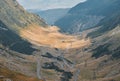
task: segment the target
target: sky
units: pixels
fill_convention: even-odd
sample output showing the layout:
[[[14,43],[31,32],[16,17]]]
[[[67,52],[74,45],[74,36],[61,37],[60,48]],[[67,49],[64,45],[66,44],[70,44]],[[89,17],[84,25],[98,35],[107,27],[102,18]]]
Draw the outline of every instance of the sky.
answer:
[[[56,8],[70,8],[76,5],[81,2],[86,1],[84,0],[16,0],[26,9],[37,9],[44,10]]]

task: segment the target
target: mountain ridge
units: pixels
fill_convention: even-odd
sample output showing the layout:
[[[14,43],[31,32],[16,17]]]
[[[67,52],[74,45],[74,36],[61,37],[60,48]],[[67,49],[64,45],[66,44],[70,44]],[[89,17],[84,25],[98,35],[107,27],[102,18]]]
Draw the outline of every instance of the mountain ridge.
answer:
[[[41,18],[45,19],[46,22],[50,25],[54,25],[55,21],[56,21],[62,17],[67,13],[70,8],[57,8],[59,9],[54,9],[42,10],[38,10],[28,9],[28,11],[39,15]]]

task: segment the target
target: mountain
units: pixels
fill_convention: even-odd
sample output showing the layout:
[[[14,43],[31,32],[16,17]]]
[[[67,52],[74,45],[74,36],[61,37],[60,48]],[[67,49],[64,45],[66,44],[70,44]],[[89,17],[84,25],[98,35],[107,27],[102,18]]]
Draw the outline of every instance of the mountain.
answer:
[[[19,80],[24,81],[43,81],[33,76],[30,77],[28,74],[25,74],[19,69],[23,67],[23,65],[19,66],[20,64],[17,62],[21,62],[19,61],[15,61],[16,58],[16,60],[21,59],[22,54],[23,55],[27,55],[25,56],[29,57],[29,55],[33,54],[34,51],[36,51],[36,49],[32,47],[32,44],[20,37],[19,32],[21,31],[19,30],[26,27],[30,24],[34,23],[38,24],[42,26],[44,26],[46,25],[43,20],[42,20],[37,16],[33,14],[31,14],[25,11],[22,6],[20,6],[18,2],[15,0],[1,0],[0,3],[0,81],[8,80],[11,81],[15,81]],[[24,63],[22,60],[21,64],[25,64]],[[9,55],[11,54],[12,56]],[[20,70],[15,70],[18,69]],[[14,62],[13,60],[14,58]]]
[[[46,46],[62,48],[63,46],[65,49],[64,45],[69,45],[70,37],[72,42],[73,39],[74,40],[73,42],[75,46],[72,47],[74,48],[84,46],[85,43],[89,43],[89,40],[79,40],[74,38],[76,37],[72,36],[63,34],[59,32],[59,28],[54,26],[48,26],[40,17],[30,13],[24,10],[24,8],[18,4],[16,0],[9,0],[11,1],[3,0],[5,1],[0,1],[0,14],[1,32],[0,36],[1,44],[2,44],[13,50],[17,51],[21,53],[28,52],[33,53],[30,51],[32,51],[36,50],[32,48],[32,45],[42,46]],[[86,42],[81,45],[76,45],[76,40],[77,42],[77,43],[84,42]],[[59,41],[59,44],[55,45],[57,40],[58,43]],[[63,40],[67,42],[62,42]]]
[[[32,48],[30,43],[29,43],[21,38],[19,35],[19,33],[20,29],[21,29],[28,26],[29,25],[33,23],[34,23],[44,26],[46,25],[39,17],[33,14],[31,14],[25,11],[22,6],[19,5],[16,0],[12,0],[8,1],[7,0],[4,0],[0,1],[0,43],[10,48],[11,49],[22,53],[31,54],[35,49]]]
[[[54,25],[55,22],[59,19],[63,17],[69,10],[69,8],[65,8],[67,9],[56,9],[42,10],[35,10],[29,9],[28,11],[39,15],[41,18],[45,19],[46,22],[50,25]]]
[[[1,7],[0,12],[0,18],[2,19],[0,19],[3,23],[9,27],[10,30],[11,28],[11,30],[16,32],[19,31],[19,28],[23,28],[33,23],[35,23],[43,26],[46,25],[40,18],[40,17],[33,14],[29,13],[24,10],[22,6],[20,6],[16,0],[12,0],[8,2],[9,1],[3,0],[5,1],[1,1],[0,4],[0,9]]]
[[[96,40],[96,44],[95,45],[97,44],[96,48],[92,51],[94,51],[93,57],[99,58],[100,57],[109,54],[107,55],[111,55],[112,59],[113,58],[119,59],[120,57],[120,53],[119,55],[120,51],[120,43],[119,45],[120,40],[119,40],[120,38],[119,33],[120,35],[119,29],[120,31],[120,12],[119,8],[120,10],[119,4],[120,6],[120,1],[118,0],[114,0],[110,2],[107,0],[105,0],[104,3],[108,2],[106,3],[110,4],[105,6],[108,6],[106,7],[98,13],[101,14],[100,12],[102,12],[102,15],[106,16],[94,27],[93,26],[93,31],[89,33],[88,34],[87,36],[92,38],[95,42]]]
[[[69,35],[60,33],[59,30],[59,28],[55,26],[49,26],[45,23],[43,19],[38,16],[37,16],[26,11],[25,11],[23,7],[19,5],[19,3],[15,0],[1,0],[0,3],[0,81],[6,80],[10,80],[33,81],[41,81],[42,78],[44,81],[44,78],[49,81],[54,81],[55,79],[59,79],[63,80],[65,79],[68,81],[72,78],[73,75],[71,71],[67,71],[67,69],[59,67],[61,66],[56,64],[58,63],[62,63],[63,65],[64,61],[70,64],[72,64],[72,62],[68,59],[65,57],[61,57],[60,54],[61,53],[72,44],[72,47],[71,45],[70,49],[74,49],[83,47],[89,45],[90,41],[89,39],[77,39],[76,36]],[[56,78],[56,70],[60,75],[61,76],[57,76]],[[38,63],[40,63],[39,59],[40,60],[42,61],[42,65]],[[40,77],[40,72],[44,74]],[[49,57],[49,55],[51,56],[53,57]],[[57,63],[54,62],[56,61]]]
[[[120,43],[119,45],[120,39],[119,41],[120,37],[120,9],[119,4],[120,6],[120,1],[118,0],[111,0],[113,1],[107,0],[100,0],[102,1],[96,0],[87,0],[86,2],[82,3],[79,4],[74,7],[68,11],[68,13],[62,18],[58,20],[55,24],[61,28],[61,32],[77,33],[83,31],[82,35],[83,35],[87,34],[87,38],[88,36],[91,40],[91,46],[90,46],[87,48],[83,48],[84,50],[84,52],[81,53],[86,55],[83,56],[88,61],[86,62],[90,64],[87,67],[83,66],[85,68],[82,68],[82,64],[80,65],[82,69],[81,70],[83,71],[80,75],[86,79],[87,78],[83,76],[87,76],[88,80],[89,81],[90,77],[94,77],[94,80],[103,81],[119,81],[120,79],[118,78],[119,76],[119,71],[120,70],[116,69],[120,67],[115,65],[117,64],[117,65],[119,64],[120,56]],[[89,53],[91,53],[90,59],[91,58],[95,59],[94,61],[93,59],[91,65],[89,61]],[[94,74],[93,76],[89,76],[92,75],[90,68],[93,69],[94,66]],[[76,60],[80,62],[78,59],[82,59],[82,56],[80,57],[79,55],[75,54],[78,58]],[[86,54],[85,52],[84,54],[85,50],[89,50],[88,51]],[[113,69],[109,69],[113,67],[115,68]],[[75,58],[75,56],[71,57],[74,58]],[[104,79],[99,79],[102,78]],[[96,70],[95,68],[96,66]],[[109,76],[109,80],[108,78]],[[110,78],[111,76],[111,80]],[[84,62],[85,64],[85,61]],[[112,78],[113,77],[115,78]]]
[[[82,32],[81,35],[76,35],[64,34],[59,32],[60,30],[58,27],[54,26],[49,26],[45,23],[43,19],[38,16],[37,16],[26,11],[15,1],[17,0],[1,0],[0,3],[0,81],[9,80],[18,81],[16,80],[27,81],[41,81],[41,79],[44,81],[78,81],[120,81],[120,43],[119,45],[120,39],[119,11],[115,8],[113,9],[116,10],[105,17],[94,27],[92,27]],[[110,3],[117,2],[116,4],[120,4],[118,0],[114,0],[110,2],[109,0],[105,0],[106,3]],[[94,5],[99,3],[101,5],[100,1],[94,0],[93,0]],[[104,16],[108,11],[104,11],[100,10],[102,15],[104,12]],[[78,13],[76,16],[79,15]],[[109,9],[110,5],[108,8]]]
[[[66,16],[65,16],[57,21],[56,21],[55,25],[59,26],[62,30],[62,31],[69,32],[74,32],[76,30],[77,32],[81,31],[94,27],[98,26],[101,22],[102,24],[103,19],[105,22],[106,18],[108,21],[110,17],[115,15],[112,14],[115,14],[117,12],[119,15],[119,7],[120,9],[119,4],[120,2],[117,0],[111,0],[113,1],[105,0],[101,0],[100,4],[98,0],[88,0],[86,1],[82,3],[80,3],[71,9],[69,11]]]

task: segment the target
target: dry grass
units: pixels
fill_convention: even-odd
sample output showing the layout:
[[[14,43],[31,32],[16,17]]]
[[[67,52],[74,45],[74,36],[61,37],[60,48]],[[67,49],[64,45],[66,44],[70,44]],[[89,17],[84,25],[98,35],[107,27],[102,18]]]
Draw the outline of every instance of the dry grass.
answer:
[[[25,39],[29,41],[33,44],[37,45],[38,46],[45,46],[57,48],[62,48],[62,49],[66,48],[72,44],[71,48],[79,48],[90,44],[90,40],[88,39],[89,40],[81,39],[83,40],[76,39],[76,37],[74,36],[62,34],[59,32],[58,33],[59,28],[55,27],[56,26],[48,27],[44,28],[37,25],[30,25],[30,26],[20,30],[20,36]]]

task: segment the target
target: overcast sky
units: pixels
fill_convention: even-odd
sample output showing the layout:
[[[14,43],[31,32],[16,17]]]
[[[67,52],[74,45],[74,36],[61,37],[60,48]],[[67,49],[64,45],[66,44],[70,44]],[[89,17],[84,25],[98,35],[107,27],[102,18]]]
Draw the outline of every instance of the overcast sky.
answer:
[[[39,9],[43,10],[55,8],[68,8],[72,7],[81,2],[86,1],[84,0],[16,0],[26,9]]]

